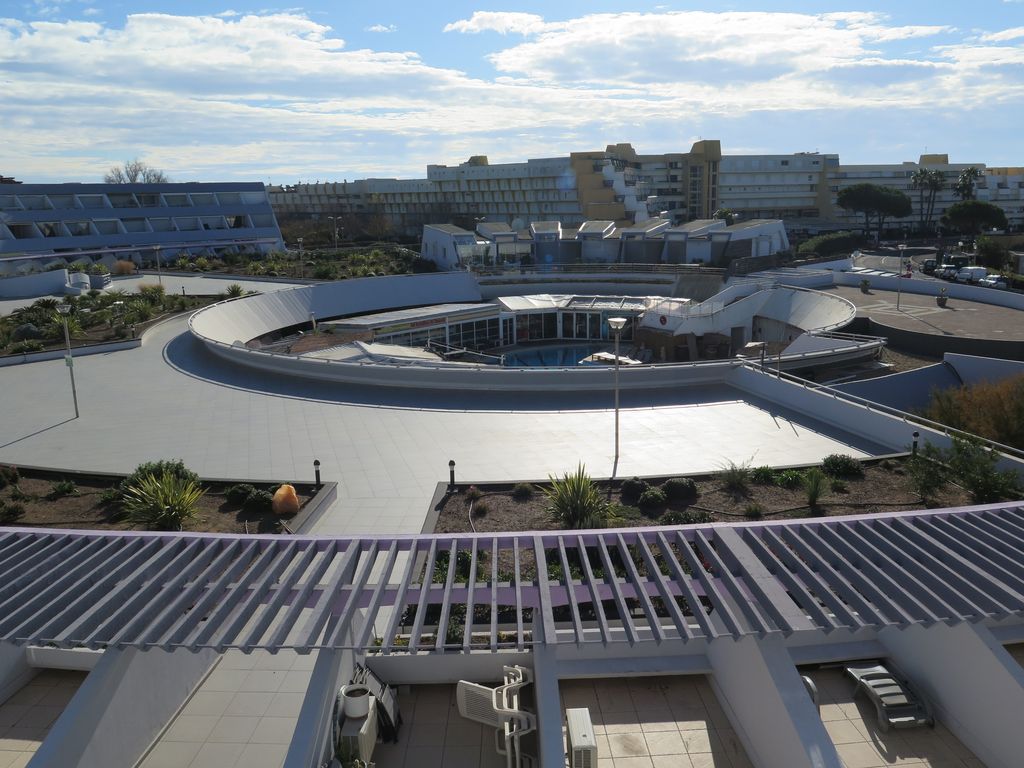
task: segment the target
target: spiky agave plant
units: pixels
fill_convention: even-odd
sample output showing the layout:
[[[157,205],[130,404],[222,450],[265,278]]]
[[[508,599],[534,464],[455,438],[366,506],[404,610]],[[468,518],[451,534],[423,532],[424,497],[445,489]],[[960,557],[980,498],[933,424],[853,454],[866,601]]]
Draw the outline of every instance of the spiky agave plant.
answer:
[[[598,487],[586,472],[584,464],[580,463],[574,473],[565,473],[560,479],[549,475],[550,487],[543,489],[548,502],[547,509],[565,529],[584,529],[606,527],[608,520],[608,504]]]
[[[165,470],[158,475],[154,474],[144,475],[123,492],[122,509],[127,519],[133,523],[154,530],[181,530],[185,522],[195,517],[198,502],[205,492],[194,480],[177,476]]]

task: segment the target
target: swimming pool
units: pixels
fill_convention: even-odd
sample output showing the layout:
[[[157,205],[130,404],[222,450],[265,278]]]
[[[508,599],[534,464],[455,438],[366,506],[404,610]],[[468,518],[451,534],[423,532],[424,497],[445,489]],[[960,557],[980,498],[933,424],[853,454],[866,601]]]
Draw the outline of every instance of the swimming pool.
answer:
[[[567,367],[583,365],[587,366],[600,364],[580,362],[585,358],[595,352],[608,348],[607,344],[578,345],[543,347],[519,350],[505,354],[505,367]]]

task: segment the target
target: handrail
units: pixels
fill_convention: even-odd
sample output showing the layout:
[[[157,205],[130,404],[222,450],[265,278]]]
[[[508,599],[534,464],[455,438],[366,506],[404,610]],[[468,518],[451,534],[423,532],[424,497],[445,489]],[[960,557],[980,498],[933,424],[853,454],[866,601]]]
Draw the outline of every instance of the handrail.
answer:
[[[840,399],[865,408],[870,411],[874,411],[898,418],[905,422],[913,423],[952,437],[957,436],[979,441],[988,448],[1024,462],[1024,451],[929,419],[919,415],[904,411],[839,390],[829,385],[805,380],[780,370],[764,367],[758,362],[747,360],[743,365],[759,372],[797,384],[808,390],[818,391],[835,399]]]

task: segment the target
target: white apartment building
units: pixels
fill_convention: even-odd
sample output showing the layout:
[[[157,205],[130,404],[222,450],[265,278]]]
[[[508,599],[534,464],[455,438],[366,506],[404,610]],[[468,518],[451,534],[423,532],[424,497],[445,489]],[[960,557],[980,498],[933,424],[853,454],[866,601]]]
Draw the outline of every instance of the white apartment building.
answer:
[[[746,219],[755,218],[806,218],[827,216],[832,208],[828,185],[828,174],[839,169],[839,157],[835,154],[808,153],[782,155],[725,155],[719,164],[718,197],[721,206]]]

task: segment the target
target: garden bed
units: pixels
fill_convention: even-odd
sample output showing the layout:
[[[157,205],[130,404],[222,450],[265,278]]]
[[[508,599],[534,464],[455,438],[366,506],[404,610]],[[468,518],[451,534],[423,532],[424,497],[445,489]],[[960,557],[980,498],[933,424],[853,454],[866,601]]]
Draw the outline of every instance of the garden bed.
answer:
[[[807,504],[807,492],[797,479],[798,471],[786,476],[776,470],[774,482],[759,480],[757,471],[747,480],[745,489],[727,489],[722,474],[694,476],[697,494],[694,498],[675,500],[641,509],[635,498],[623,495],[623,481],[595,481],[612,507],[611,525],[622,527],[678,524],[682,522],[712,522],[716,523],[865,514],[967,505],[972,503],[968,492],[948,482],[926,502],[915,490],[901,458],[865,464],[863,477],[849,477],[826,483],[826,488],[813,508]],[[434,531],[438,533],[559,530],[560,524],[547,509],[549,503],[538,485],[528,497],[515,499],[513,485],[488,484],[476,487],[481,496],[474,502],[467,486],[461,486],[443,501]],[[659,486],[663,480],[649,479],[649,485]]]
[[[117,487],[122,477],[56,472],[47,470],[20,469],[18,482],[0,489],[0,506],[21,505],[25,513],[6,524],[19,526],[95,530],[137,530],[135,526],[120,517],[118,504],[108,499],[109,491]],[[240,504],[229,502],[226,492],[234,483],[201,481],[205,492],[198,502],[197,515],[182,526],[184,531],[223,533],[276,533],[282,530],[282,522],[288,526],[289,517],[279,517],[269,510],[246,509]],[[300,513],[317,493],[313,484],[294,483],[300,506]],[[277,485],[254,483],[256,489],[271,491]]]

